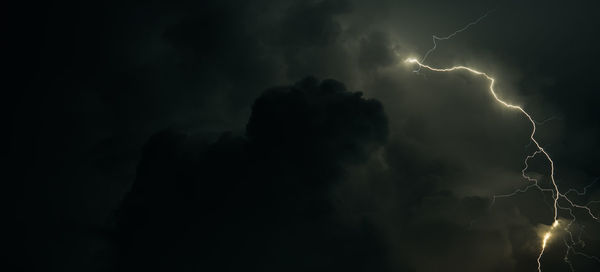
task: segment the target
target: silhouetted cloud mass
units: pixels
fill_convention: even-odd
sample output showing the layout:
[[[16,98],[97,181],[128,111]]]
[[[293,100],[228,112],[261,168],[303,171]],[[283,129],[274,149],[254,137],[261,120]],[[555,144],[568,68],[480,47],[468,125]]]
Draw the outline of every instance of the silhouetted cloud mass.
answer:
[[[269,89],[255,101],[247,127],[246,136],[236,136],[226,132],[214,143],[198,143],[193,135],[167,130],[157,133],[145,144],[136,179],[120,210],[118,223],[120,268],[127,272],[136,269],[207,269],[230,270],[246,269],[268,271],[299,271],[331,269],[335,270],[361,267],[365,271],[371,270],[377,259],[383,264],[382,248],[367,224],[355,229],[343,226],[335,217],[330,198],[331,187],[339,180],[344,165],[363,163],[371,153],[385,143],[388,131],[386,117],[379,101],[363,99],[360,92],[349,92],[342,83],[334,80],[319,81],[311,76],[293,85]],[[366,263],[362,260],[351,261],[355,253],[373,260]]]
[[[551,119],[538,126],[536,137],[556,162],[556,180],[561,190],[582,189],[600,176],[600,136],[597,75],[600,71],[597,28],[598,3],[567,1],[486,1],[307,0],[104,1],[99,3],[66,0],[43,3],[9,3],[6,9],[7,78],[6,97],[9,167],[2,180],[6,182],[16,210],[15,261],[20,271],[394,271],[455,272],[536,271],[541,229],[552,223],[551,194],[531,191],[491,203],[492,195],[509,193],[528,184],[522,177],[523,159],[534,151],[529,139],[531,125],[517,112],[502,107],[490,96],[486,79],[466,73],[415,72],[403,59],[422,56],[432,45],[431,35],[445,36],[493,9],[485,19],[449,40],[441,41],[426,62],[438,68],[464,64],[495,76],[497,93],[505,100],[524,107],[538,121]],[[600,256],[600,224],[578,209],[572,232],[586,242],[575,244],[576,251]],[[542,260],[544,272],[569,271],[563,233],[553,236]],[[530,161],[529,174],[539,179],[542,187],[549,188],[547,162],[540,156]],[[571,251],[568,257],[576,271],[598,271],[599,262]],[[600,199],[600,180],[582,195],[570,193],[577,204]],[[572,218],[568,210],[559,211],[560,219]],[[599,203],[591,203],[592,210],[598,215]]]

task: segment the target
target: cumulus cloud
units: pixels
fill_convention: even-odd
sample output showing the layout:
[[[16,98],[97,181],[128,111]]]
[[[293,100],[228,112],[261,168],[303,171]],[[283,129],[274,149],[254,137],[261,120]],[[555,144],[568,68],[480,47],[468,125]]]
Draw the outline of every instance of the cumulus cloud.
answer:
[[[120,267],[130,269],[143,267],[167,270],[184,267],[226,270],[246,268],[264,271],[296,271],[351,268],[366,271],[385,266],[383,250],[370,224],[366,223],[359,228],[349,228],[337,221],[330,202],[329,193],[331,186],[339,181],[345,165],[363,163],[372,152],[385,143],[387,136],[387,119],[379,102],[362,98],[359,92],[349,92],[342,83],[334,80],[319,81],[310,77],[290,86],[284,86],[268,90],[255,101],[245,136],[223,135],[214,143],[203,143],[192,136],[169,130],[154,135],[146,145],[138,168],[136,180],[120,211],[119,224]],[[364,257],[359,260],[350,260],[354,253]]]
[[[21,220],[30,229],[23,251],[37,260],[20,262],[32,270],[77,271],[106,270],[113,253],[119,255],[119,267],[132,269],[141,260],[157,260],[144,266],[184,271],[207,266],[195,258],[232,269],[251,264],[258,270],[290,270],[289,264],[297,264],[296,270],[400,270],[531,271],[539,246],[538,227],[551,223],[550,195],[532,192],[488,206],[492,193],[507,193],[524,184],[520,172],[530,129],[523,117],[499,107],[485,90],[486,81],[467,74],[412,73],[401,58],[420,55],[431,47],[431,34],[447,34],[493,8],[494,12],[478,25],[441,44],[428,61],[438,66],[468,64],[497,76],[499,94],[529,109],[537,119],[558,116],[538,129],[541,142],[556,160],[559,187],[580,189],[599,175],[596,79],[596,47],[594,3],[560,3],[464,1],[431,3],[392,1],[231,1],[165,1],[139,2],[105,1],[102,5],[61,1],[22,9],[24,14],[13,21],[24,29],[12,41],[18,42],[18,83],[24,88],[11,103],[11,154],[19,166],[12,169],[22,180]],[[545,261],[549,267],[567,268],[562,247],[551,247]],[[597,252],[594,224],[585,223],[586,250]],[[547,184],[547,163],[534,160],[530,170]],[[112,212],[120,205],[118,234],[114,242]],[[589,197],[576,197],[579,204],[598,196],[598,186],[588,187]],[[578,271],[595,264],[578,255]],[[308,75],[335,80],[309,78],[290,84]],[[113,252],[112,241],[121,251]]]

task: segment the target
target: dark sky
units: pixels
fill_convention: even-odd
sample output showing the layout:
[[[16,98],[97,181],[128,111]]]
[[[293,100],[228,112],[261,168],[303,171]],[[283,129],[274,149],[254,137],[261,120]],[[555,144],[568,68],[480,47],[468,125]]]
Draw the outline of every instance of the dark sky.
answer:
[[[526,109],[539,123],[537,138],[554,160],[557,184],[563,193],[572,188],[580,191],[600,177],[600,91],[596,81],[600,73],[597,30],[599,6],[591,1],[355,1],[349,0],[297,1],[108,1],[98,3],[58,1],[6,5],[3,12],[8,74],[5,103],[9,113],[9,169],[4,179],[16,215],[13,253],[19,271],[536,271],[542,236],[553,222],[552,195],[535,190],[491,202],[494,194],[506,194],[529,184],[520,176],[524,158],[536,150],[529,142],[530,124],[517,112],[505,109],[490,96],[486,80],[464,72],[442,73],[423,71],[416,75],[403,59],[422,56],[432,45],[431,35],[446,36],[489,11],[489,16],[451,40],[441,41],[426,63],[439,67],[467,65],[495,76],[499,96]],[[559,211],[561,227],[549,241],[541,262],[543,271],[599,271],[600,239],[600,223],[578,208]],[[595,216],[600,210],[600,180],[585,189],[586,194],[569,193],[575,204],[588,204]],[[529,175],[539,178],[541,187],[551,188],[548,164],[541,156],[530,162]],[[569,227],[572,237],[563,230],[576,215],[577,220]]]

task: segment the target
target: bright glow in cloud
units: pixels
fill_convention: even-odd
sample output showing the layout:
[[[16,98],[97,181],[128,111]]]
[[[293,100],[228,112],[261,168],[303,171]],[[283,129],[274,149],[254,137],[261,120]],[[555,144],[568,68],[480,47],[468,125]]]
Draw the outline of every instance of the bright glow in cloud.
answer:
[[[537,150],[533,154],[526,157],[524,163],[526,167],[521,170],[522,177],[533,183],[524,189],[519,189],[510,194],[504,195],[498,195],[493,197],[494,202],[496,198],[505,197],[510,197],[520,192],[524,192],[531,188],[535,188],[545,192],[552,192],[553,202],[553,223],[549,231],[546,232],[543,238],[541,250],[537,258],[538,264],[538,271],[541,271],[541,259],[548,242],[552,235],[555,228],[559,225],[558,216],[558,208],[569,210],[574,222],[575,218],[571,208],[577,208],[585,210],[593,219],[598,220],[598,218],[587,205],[580,205],[575,203],[567,197],[566,193],[561,193],[555,179],[555,169],[554,162],[551,157],[538,141],[535,137],[537,128],[536,123],[530,114],[526,111],[521,106],[515,105],[505,101],[498,96],[494,88],[495,78],[485,73],[469,67],[463,66],[455,66],[448,68],[438,68],[427,65],[415,58],[407,58],[405,62],[411,64],[415,64],[422,68],[432,71],[437,72],[467,71],[478,76],[482,76],[489,81],[489,92],[498,103],[509,109],[518,111],[530,122],[531,126],[530,141],[535,144]],[[539,154],[543,154],[550,166],[550,180],[553,188],[543,188],[538,184],[538,180],[527,175],[528,161]],[[561,207],[559,204],[559,199],[564,199],[572,207]],[[569,231],[568,227],[563,230]]]

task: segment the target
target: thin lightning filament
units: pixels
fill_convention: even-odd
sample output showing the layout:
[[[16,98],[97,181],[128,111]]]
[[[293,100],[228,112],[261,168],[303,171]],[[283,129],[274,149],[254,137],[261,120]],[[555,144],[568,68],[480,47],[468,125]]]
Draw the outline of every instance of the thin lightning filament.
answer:
[[[572,189],[563,194],[559,189],[555,179],[555,164],[548,152],[541,146],[535,136],[537,128],[536,122],[529,113],[524,110],[523,107],[506,102],[498,96],[494,88],[495,80],[496,79],[485,73],[466,66],[455,66],[448,68],[436,68],[426,64],[415,58],[408,58],[404,62],[418,65],[420,69],[425,69],[436,72],[449,72],[463,70],[485,78],[489,81],[489,92],[498,103],[509,109],[518,111],[525,116],[531,125],[531,132],[529,136],[530,140],[535,146],[537,150],[533,154],[526,157],[525,162],[525,167],[521,172],[523,178],[533,183],[524,189],[520,189],[510,194],[504,195],[494,196],[493,201],[498,197],[509,197],[534,187],[544,192],[552,192],[553,204],[553,223],[549,230],[544,235],[542,240],[541,249],[537,259],[538,267],[538,271],[541,272],[541,263],[540,261],[548,243],[555,229],[559,224],[558,217],[558,209],[568,210],[574,218],[574,215],[571,208],[564,208],[559,205],[559,199],[563,199],[568,202],[571,207],[582,209],[586,211],[593,219],[598,220],[598,218],[587,205],[578,205],[568,198],[566,194],[572,191]],[[527,175],[526,172],[529,166],[528,161],[539,154],[543,155],[550,165],[550,179],[553,189],[546,189],[539,186],[537,180]],[[567,226],[565,230],[570,233]]]
[[[438,72],[449,72],[459,70],[465,70],[476,75],[483,75],[490,83],[489,90],[495,100],[507,108],[520,111],[529,121],[532,127],[530,139],[535,145],[538,151],[544,155],[550,164],[550,176],[552,184],[554,188],[553,195],[554,217],[554,221],[557,221],[558,217],[558,200],[561,195],[554,177],[554,162],[548,153],[543,148],[535,138],[536,128],[536,123],[529,113],[528,113],[520,106],[511,104],[499,98],[494,89],[495,79],[487,74],[465,66],[456,66],[449,68],[435,68],[422,63],[414,58],[408,58],[405,62],[419,65],[419,67]],[[530,178],[523,174],[525,178]]]

